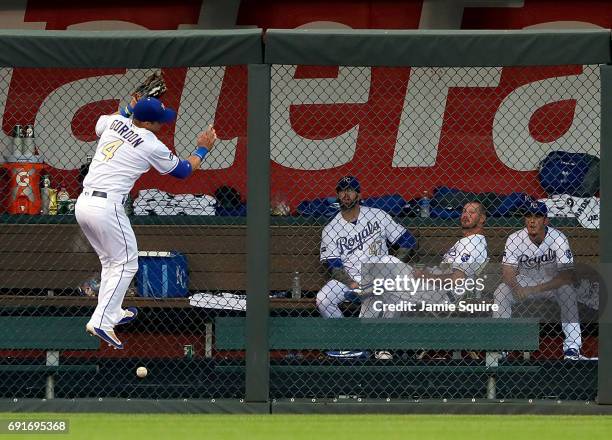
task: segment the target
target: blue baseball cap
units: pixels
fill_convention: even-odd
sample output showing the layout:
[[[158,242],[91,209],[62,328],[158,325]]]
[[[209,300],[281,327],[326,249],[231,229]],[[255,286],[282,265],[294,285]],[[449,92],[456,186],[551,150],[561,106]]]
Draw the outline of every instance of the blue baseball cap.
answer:
[[[531,202],[527,203],[525,208],[524,208],[523,212],[525,216],[530,215],[540,215],[546,217],[548,212],[546,204],[542,202],[536,201]]]
[[[139,100],[134,106],[133,113],[134,118],[143,122],[154,122],[165,123],[174,121],[176,118],[176,111],[165,107],[161,101],[152,97],[147,97]]]
[[[352,189],[358,193],[360,193],[360,184],[356,177],[348,175],[344,177],[339,180],[336,186],[336,193],[346,189]]]

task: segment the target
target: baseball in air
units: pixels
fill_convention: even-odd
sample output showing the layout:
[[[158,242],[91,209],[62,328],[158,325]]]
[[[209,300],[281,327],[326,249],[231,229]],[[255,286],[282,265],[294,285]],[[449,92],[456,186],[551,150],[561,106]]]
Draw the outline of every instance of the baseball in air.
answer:
[[[147,368],[142,366],[140,367],[138,367],[136,371],[136,375],[140,378],[144,378],[147,376],[148,372]]]

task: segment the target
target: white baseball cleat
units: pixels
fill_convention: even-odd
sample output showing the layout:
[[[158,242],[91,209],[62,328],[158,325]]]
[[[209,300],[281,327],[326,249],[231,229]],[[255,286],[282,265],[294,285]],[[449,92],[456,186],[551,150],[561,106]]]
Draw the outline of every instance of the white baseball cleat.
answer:
[[[577,349],[568,349],[564,351],[564,360],[581,361],[579,360],[588,361],[594,361],[598,360],[598,357],[587,357],[581,354],[579,350]]]
[[[118,339],[113,330],[108,331],[97,328],[90,324],[86,324],[86,330],[90,335],[99,337],[101,339],[106,342],[112,347],[116,349],[123,349],[124,347],[120,340]]]
[[[356,350],[342,350],[338,351],[326,351],[326,355],[331,358],[348,359],[355,359],[359,358],[363,359],[367,358],[370,354],[366,351]]]
[[[376,351],[375,354],[375,358],[379,360],[391,360],[393,359],[393,355],[388,351],[384,350],[380,350],[382,351]]]
[[[138,314],[138,309],[135,307],[128,307],[127,309],[123,310],[124,317],[115,325],[122,325],[127,324],[135,320]]]

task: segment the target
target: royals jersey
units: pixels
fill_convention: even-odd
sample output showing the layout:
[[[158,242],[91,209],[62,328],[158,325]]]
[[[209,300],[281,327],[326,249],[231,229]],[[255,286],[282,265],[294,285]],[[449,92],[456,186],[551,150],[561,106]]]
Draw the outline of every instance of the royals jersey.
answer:
[[[547,227],[545,236],[543,241],[539,246],[530,240],[526,227],[510,235],[507,239],[502,260],[503,264],[514,266],[518,269],[518,276],[524,280],[530,282],[541,283],[549,281],[556,276],[561,269],[573,266],[573,256],[566,236],[555,228]]]
[[[367,263],[374,257],[388,254],[387,242],[394,243],[406,232],[405,228],[394,221],[388,213],[379,209],[361,206],[358,218],[354,223],[345,221],[340,211],[323,229],[320,253],[320,261],[339,258],[350,276],[354,278],[360,276],[362,263]]]
[[[151,131],[133,125],[132,120],[119,115],[105,115],[100,117],[96,125],[96,133],[100,138],[88,173],[83,182],[83,186],[88,189],[125,194],[129,193],[137,179],[153,167],[162,174],[166,174],[172,171],[179,163],[179,158],[172,153]]]
[[[487,245],[486,238],[481,234],[473,234],[462,238],[453,245],[444,255],[441,262],[448,264],[454,269],[460,270],[465,274],[467,278],[475,278],[477,274],[488,261]]]

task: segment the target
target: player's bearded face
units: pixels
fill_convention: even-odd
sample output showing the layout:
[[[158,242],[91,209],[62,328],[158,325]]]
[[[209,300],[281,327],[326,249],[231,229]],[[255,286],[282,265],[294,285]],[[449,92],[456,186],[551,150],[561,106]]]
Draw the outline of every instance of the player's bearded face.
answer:
[[[358,193],[352,189],[345,189],[338,192],[338,198],[341,210],[348,210],[352,208],[356,205],[359,200],[359,193]]]
[[[464,209],[462,213],[461,220],[461,227],[464,229],[473,229],[477,227],[480,221],[481,217],[480,213],[477,207],[468,205]]]

